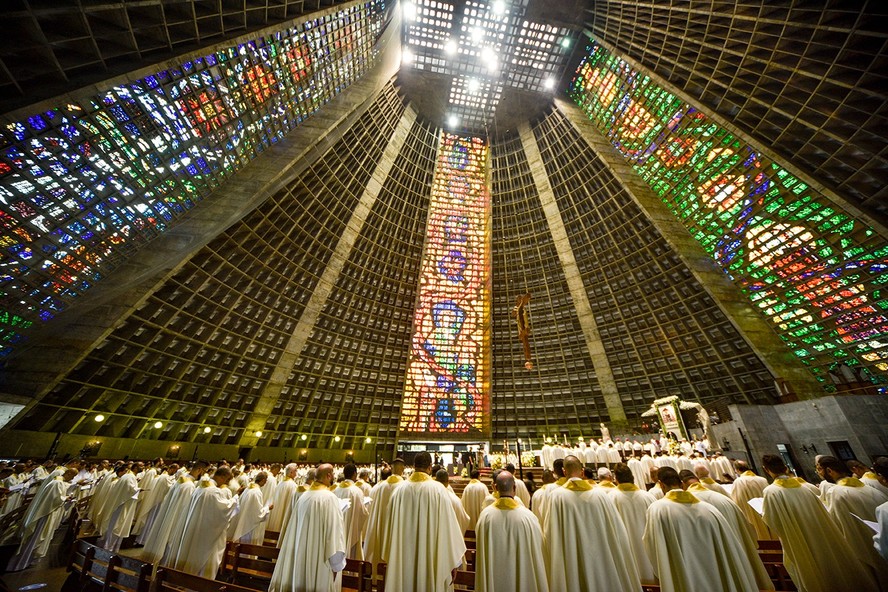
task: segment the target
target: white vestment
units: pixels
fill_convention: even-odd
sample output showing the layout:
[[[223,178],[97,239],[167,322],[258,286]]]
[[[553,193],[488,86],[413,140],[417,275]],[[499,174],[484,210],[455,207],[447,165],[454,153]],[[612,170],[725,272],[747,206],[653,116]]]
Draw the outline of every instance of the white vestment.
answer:
[[[750,471],[746,471],[735,479],[731,491],[731,496],[755,530],[757,540],[772,540],[777,538],[768,528],[757,511],[748,504],[749,500],[763,496],[763,491],[768,485],[767,479],[760,477]]]
[[[59,477],[49,480],[44,480],[24,514],[22,521],[21,531],[22,541],[15,556],[10,559],[7,569],[11,571],[19,571],[27,568],[34,559],[38,559],[46,555],[55,532],[64,517],[65,501],[69,484]]]
[[[644,490],[646,489],[646,482],[644,474],[644,466],[640,460],[636,458],[632,458],[628,460],[627,465],[632,473],[634,483],[639,489]]]
[[[662,499],[655,502],[649,507],[647,514],[647,527],[644,537],[644,543],[660,580],[660,587],[663,592],[756,592],[758,587],[745,553],[733,530],[721,515],[712,505],[700,502],[690,493],[679,490],[671,490]]]
[[[362,535],[368,518],[369,512],[364,502],[363,492],[350,479],[340,483],[334,492],[335,496],[342,500],[349,500],[350,504],[343,514],[345,533],[346,555],[348,559],[363,560]]]
[[[746,554],[747,559],[752,567],[754,576],[759,590],[773,590],[774,586],[758,553],[758,546],[753,529],[734,501],[727,496],[711,490],[699,483],[690,484],[688,491],[702,502],[708,503],[716,508],[734,532]]]
[[[256,545],[262,545],[264,539],[265,525],[269,512],[269,507],[265,504],[261,488],[256,483],[251,483],[238,495],[237,514],[231,519],[231,533],[229,539],[237,542]]]
[[[135,542],[143,546],[147,540],[148,534],[152,528],[155,520],[157,519],[159,510],[168,492],[176,481],[173,475],[165,473],[158,476],[154,481],[154,485],[152,489],[150,497],[147,503],[149,507],[148,512],[143,529],[137,538]]]
[[[727,490],[710,477],[705,477],[707,478],[700,479],[700,484],[705,488],[711,491],[730,497]]]
[[[155,482],[158,477],[157,469],[150,467],[138,481],[139,495],[135,511],[135,520],[131,528],[131,533],[136,535],[140,534],[145,525],[150,508],[147,506],[154,488]]]
[[[542,550],[542,534],[538,519],[534,514],[510,498],[500,498],[494,505],[484,509],[477,523],[476,530],[477,552],[475,585],[477,592],[548,592],[548,586]]]
[[[800,482],[792,477],[780,476],[764,490],[763,518],[768,526],[779,536],[784,554],[784,564],[792,579],[800,589],[806,592],[860,592],[877,589],[872,573],[862,565],[844,538],[840,529],[816,495],[801,486]]]
[[[888,488],[880,482],[875,474],[871,472],[866,472],[860,479],[862,483],[879,491],[888,498]]]
[[[830,514],[839,526],[846,540],[858,558],[871,569],[882,590],[888,590],[888,561],[881,557],[874,547],[872,530],[851,514],[854,514],[865,520],[876,521],[875,509],[888,500],[876,489],[867,487],[858,479],[850,477],[838,481],[827,493],[824,501]]]
[[[464,534],[468,528],[469,521],[469,517],[462,505],[460,498],[450,489],[448,487],[447,491],[457,522],[461,534]]]
[[[571,479],[562,487],[554,488],[548,493],[543,527],[544,539],[544,554],[551,589],[563,592],[579,592],[593,590],[610,590],[628,592],[641,590],[640,578],[629,543],[626,529],[608,493],[599,487],[594,488],[582,479]]]
[[[230,519],[234,511],[237,500],[227,487],[219,487],[212,481],[202,482],[191,498],[189,510],[185,520],[184,531],[175,554],[175,558],[172,564],[173,569],[210,579],[214,579],[223,559]]]
[[[273,503],[274,495],[275,490],[278,482],[277,478],[269,471],[267,474],[267,478],[266,482],[262,487],[263,498],[265,503],[269,504]]]
[[[531,502],[531,508],[533,513],[535,514],[542,525],[544,517],[546,497],[550,488],[555,485],[550,483],[542,485],[534,491]]]
[[[461,566],[466,547],[451,505],[448,493],[425,473],[417,471],[404,483],[396,488],[392,495],[389,519],[386,527],[381,554],[382,559],[387,562],[386,589],[401,592],[427,592],[449,589],[452,570]]]
[[[291,515],[286,534],[281,545],[281,551],[270,582],[269,592],[335,592],[341,589],[341,578],[337,574],[344,569],[346,562],[345,554],[346,548],[344,526],[339,498],[320,483],[315,483],[305,492],[300,495]]]
[[[643,583],[655,583],[655,576],[653,566],[643,545],[643,537],[646,525],[646,509],[656,500],[653,496],[633,483],[617,485],[617,489],[612,498],[615,507],[621,517],[626,529],[634,560],[638,569],[640,578]]]
[[[171,536],[175,533],[176,537],[180,537],[190,503],[190,499],[196,487],[194,478],[189,473],[179,477],[178,481],[171,487],[158,510],[157,516],[146,536],[142,556],[144,560],[150,563],[168,565],[170,552],[168,548],[177,543],[179,539]],[[165,558],[167,563],[162,563]]]
[[[137,500],[134,496],[138,493],[138,484],[135,476],[131,471],[127,471],[113,484],[106,501],[103,512],[103,520],[100,526],[101,538],[97,541],[98,545],[110,551],[117,552],[123,539],[129,536],[136,510]]]
[[[516,489],[515,498],[520,499],[525,508],[530,508],[531,496],[524,482],[516,477],[515,482]]]
[[[365,560],[371,563],[375,569],[380,560],[380,551],[382,547],[389,516],[391,494],[404,481],[402,477],[396,475],[392,475],[385,480],[378,483],[372,488],[370,497],[372,498],[363,548]]]
[[[881,530],[880,533],[874,536],[874,546],[877,552],[886,560],[888,560],[888,501],[878,507],[876,510],[876,518]]]
[[[464,508],[469,517],[469,521],[468,530],[474,530],[482,509],[482,504],[489,492],[487,486],[479,480],[472,479],[463,491],[461,501]]]
[[[270,513],[267,526],[267,530],[277,532],[281,532],[283,524],[287,522],[292,506],[292,496],[297,487],[292,478],[286,478],[277,484],[274,495],[273,508]]]

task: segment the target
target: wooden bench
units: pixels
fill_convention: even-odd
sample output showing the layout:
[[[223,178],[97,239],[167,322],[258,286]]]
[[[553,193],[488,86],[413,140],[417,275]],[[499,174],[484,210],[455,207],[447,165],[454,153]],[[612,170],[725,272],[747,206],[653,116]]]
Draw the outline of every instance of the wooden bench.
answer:
[[[225,569],[226,579],[230,582],[258,589],[267,589],[275,567],[280,551],[277,547],[239,543],[229,543],[226,553]]]
[[[82,589],[93,588],[97,588],[107,592],[110,588],[108,583],[111,575],[116,566],[120,564],[121,558],[117,555],[105,549],[92,545],[92,553],[88,561],[85,561],[80,581]]]
[[[134,558],[123,556],[117,556],[119,560],[112,565],[110,573],[107,580],[107,590],[116,590],[122,592],[149,592],[151,585],[153,565]]]
[[[468,591],[470,592],[475,590],[475,573],[467,571],[457,571],[454,581],[454,591]]]
[[[62,592],[73,592],[82,590],[86,587],[87,581],[85,577],[89,564],[91,564],[96,547],[83,540],[77,540],[74,544],[68,561],[67,570],[69,574],[61,589]]]
[[[342,580],[342,588],[344,591],[371,592],[372,582],[371,564],[367,562],[353,559],[347,559],[345,568],[341,574]]]
[[[277,547],[280,536],[280,532],[265,530],[263,544],[268,546]]]
[[[796,586],[792,581],[784,564],[775,562],[773,563],[767,561],[764,565],[765,569],[775,586],[776,590],[791,592],[798,590]]]
[[[221,581],[208,579],[167,568],[159,568],[154,580],[154,592],[257,592],[252,589]]]

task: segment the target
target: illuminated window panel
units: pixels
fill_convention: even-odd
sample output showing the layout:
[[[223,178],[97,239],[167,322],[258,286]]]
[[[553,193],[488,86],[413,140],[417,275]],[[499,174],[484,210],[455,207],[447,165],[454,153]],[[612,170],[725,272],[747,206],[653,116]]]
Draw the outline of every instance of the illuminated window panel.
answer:
[[[703,113],[669,93],[599,45],[593,45],[571,84],[570,94],[616,148],[627,159],[724,270],[736,282],[794,352],[828,388],[842,390],[858,384],[888,384],[888,300],[883,287],[888,279],[888,244],[875,231],[720,126]]]
[[[432,189],[414,320],[414,331],[401,410],[400,433],[417,436],[423,434],[481,436],[489,433],[490,337],[490,197],[487,185],[488,149],[483,141],[444,133],[441,139]]]
[[[373,45],[383,25],[383,1],[373,0],[309,20],[273,35],[234,46],[26,118],[0,123],[0,357],[9,355],[33,323],[51,319],[145,243],[170,228],[182,215],[229,177],[343,90],[372,64]]]

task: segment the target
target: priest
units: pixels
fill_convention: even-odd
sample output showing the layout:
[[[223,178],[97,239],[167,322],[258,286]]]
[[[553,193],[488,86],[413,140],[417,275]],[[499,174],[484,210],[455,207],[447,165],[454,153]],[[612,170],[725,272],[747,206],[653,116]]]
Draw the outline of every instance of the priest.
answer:
[[[315,481],[307,492],[301,495],[292,511],[286,535],[281,544],[281,552],[273,573],[268,592],[335,592],[341,589],[341,579],[338,575],[346,566],[346,548],[344,526],[339,499],[329,489],[333,484],[333,465],[323,464],[316,469]]]
[[[784,565],[799,589],[808,592],[859,592],[878,589],[872,573],[862,565],[844,538],[840,529],[816,495],[802,486],[799,480],[791,475],[782,458],[776,455],[763,455],[762,465],[773,481],[764,491],[763,518],[766,523],[779,537],[784,553]]]
[[[542,485],[534,491],[531,500],[531,510],[537,517],[542,525],[543,506],[544,507],[546,497],[550,487],[554,486],[555,480],[554,476],[550,470],[544,468],[542,476]]]
[[[583,479],[583,464],[576,456],[570,455],[564,459],[563,468],[566,480],[564,486],[555,488],[548,494],[543,526],[544,540],[544,554],[551,589],[563,592],[578,592],[591,589],[592,582],[597,583],[597,590],[641,591],[640,577],[629,545],[627,532],[608,494],[602,488],[594,487]]]
[[[141,505],[137,511],[137,523],[139,518],[138,511],[146,511],[144,525],[138,535],[135,542],[140,545],[144,545],[149,531],[154,522],[157,517],[157,513],[166,495],[175,482],[175,475],[179,469],[179,465],[174,463],[170,465],[154,479],[152,489],[149,493],[143,505]]]
[[[463,491],[461,501],[464,509],[469,517],[468,530],[474,530],[482,509],[482,504],[489,492],[487,486],[480,481],[480,472],[476,470],[471,473],[471,479]]]
[[[236,508],[237,498],[233,496],[228,486],[232,476],[232,470],[225,465],[217,468],[211,479],[203,481],[192,496],[188,512],[185,518],[183,535],[177,547],[172,565],[173,569],[209,579],[214,579],[223,559],[230,520]]]
[[[702,462],[698,462],[694,464],[693,471],[700,485],[707,489],[725,496],[729,496],[728,492],[710,476],[710,469]]]
[[[119,550],[123,539],[129,537],[136,510],[139,487],[130,465],[124,464],[117,468],[117,480],[110,489],[103,511],[103,518],[100,528],[101,537],[97,540],[97,545],[115,553]]]
[[[21,523],[21,531],[22,541],[15,556],[11,558],[7,567],[7,571],[19,571],[28,568],[32,562],[46,555],[55,532],[64,516],[70,483],[77,473],[76,469],[71,468],[66,470],[61,476],[44,480],[27,509]]]
[[[841,529],[845,538],[858,558],[869,567],[883,591],[888,590],[888,562],[876,550],[873,545],[873,533],[860,519],[876,522],[876,508],[882,504],[888,502],[888,498],[876,489],[866,486],[858,479],[852,476],[845,463],[832,456],[827,456],[820,459],[820,464],[824,471],[825,478],[833,485],[824,496],[824,502],[829,512]]]
[[[430,477],[432,462],[429,452],[419,452],[414,459],[414,473],[392,493],[390,513],[382,543],[381,558],[388,563],[385,588],[402,592],[417,592],[447,590],[451,585],[457,569],[461,566],[466,547],[446,491]]]
[[[516,493],[515,498],[520,500],[525,508],[530,508],[531,499],[531,495],[523,481],[519,479],[515,479],[516,487]],[[514,476],[516,474],[515,467],[512,463],[508,463],[504,469]]]
[[[683,491],[678,473],[671,467],[663,466],[658,473],[658,480],[665,497],[651,504],[647,512],[647,526],[644,536],[645,547],[657,573],[662,592],[675,592],[687,590],[718,590],[722,592],[756,592],[758,587],[744,550],[732,529],[713,506],[699,501],[693,494]]]
[[[712,505],[722,516],[731,528],[745,552],[758,586],[759,590],[773,590],[774,586],[758,553],[758,544],[754,537],[754,530],[735,503],[730,497],[707,488],[702,484],[695,474],[688,470],[684,470],[679,473],[684,490],[689,492],[702,502]]]
[[[380,552],[383,545],[384,537],[389,518],[391,497],[396,487],[403,483],[403,475],[405,468],[405,462],[400,458],[396,458],[392,464],[392,475],[376,484],[371,490],[370,498],[372,499],[363,548],[365,560],[372,565],[374,578],[376,577],[377,567],[381,559]]]
[[[193,462],[190,472],[182,475],[178,479],[171,487],[158,509],[157,517],[146,532],[142,558],[149,563],[167,565],[171,559],[169,549],[171,541],[177,543],[190,503],[190,499],[195,489],[196,483],[207,470],[208,462],[201,460]],[[171,539],[173,532],[178,536]]]
[[[289,463],[284,470],[284,478],[277,485],[274,493],[273,504],[274,509],[270,513],[267,526],[267,530],[277,532],[281,532],[283,524],[287,522],[292,506],[292,497],[298,485],[294,481],[299,467],[294,463]]]
[[[496,502],[483,510],[476,526],[477,554],[475,585],[477,592],[545,592],[549,590],[542,551],[542,534],[538,519],[532,512],[515,502],[516,482],[511,472],[501,471],[497,477],[495,485],[499,496]]]
[[[469,523],[469,517],[462,505],[460,498],[456,496],[449,484],[449,475],[445,469],[439,469],[435,475],[435,480],[442,484],[448,494],[459,528],[460,533],[464,535]]]
[[[757,540],[772,540],[777,538],[769,529],[762,519],[761,515],[748,504],[749,500],[762,497],[764,489],[769,485],[767,479],[759,476],[752,472],[744,461],[737,461],[736,466],[740,474],[734,481],[731,493],[732,498],[754,529]]]
[[[267,473],[259,472],[255,477],[252,483],[248,484],[238,496],[237,513],[231,522],[232,528],[229,539],[241,543],[256,545],[262,545],[264,540],[265,526],[272,505],[264,503],[264,497],[262,493],[262,488],[267,480]]]
[[[348,502],[348,506],[343,513],[346,543],[346,555],[348,559],[363,560],[362,536],[369,513],[367,507],[364,503],[364,494],[356,484],[357,470],[354,464],[349,463],[344,466],[343,473],[344,479],[334,491],[335,496],[341,500]]]
[[[616,466],[613,472],[617,485],[617,490],[611,495],[615,507],[620,516],[627,531],[628,539],[642,584],[655,584],[655,576],[652,564],[643,545],[643,536],[646,525],[646,509],[656,500],[652,495],[637,485],[636,476],[627,465],[621,463]]]

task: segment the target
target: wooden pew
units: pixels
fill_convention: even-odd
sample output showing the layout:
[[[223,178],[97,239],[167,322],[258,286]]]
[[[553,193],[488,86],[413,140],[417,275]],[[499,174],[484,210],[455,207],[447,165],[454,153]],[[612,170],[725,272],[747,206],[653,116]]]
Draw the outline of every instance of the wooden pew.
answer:
[[[107,589],[123,592],[149,592],[152,577],[153,565],[134,558],[123,556],[117,556],[119,561],[113,564],[107,580]]]
[[[93,545],[91,558],[84,563],[81,579],[84,589],[97,588],[106,592],[109,588],[108,584],[109,578],[116,566],[120,564],[121,558],[117,555],[107,550]]]
[[[276,547],[280,537],[280,532],[266,530],[264,534],[264,538],[263,545],[271,546]]]
[[[68,577],[61,588],[61,592],[77,592],[85,588],[87,583],[85,576],[88,566],[92,561],[95,550],[95,546],[83,540],[77,540],[73,546],[69,559],[66,571],[70,572]]]
[[[346,566],[341,575],[342,579],[342,591],[371,592],[371,564],[367,562],[351,559],[347,559]]]
[[[280,551],[278,548],[264,545],[254,545],[242,543],[231,543],[231,563],[226,566],[227,580],[233,583],[258,589],[267,589]]]
[[[255,590],[230,583],[216,580],[211,580],[167,568],[160,568],[157,572],[154,582],[154,592],[256,592]]]
[[[466,571],[457,571],[454,581],[454,591],[466,591],[471,592],[475,590],[475,573]]]
[[[781,591],[792,592],[797,591],[797,587],[792,581],[784,564],[773,562],[775,563],[766,562],[764,565],[765,569],[775,586],[776,590]]]

